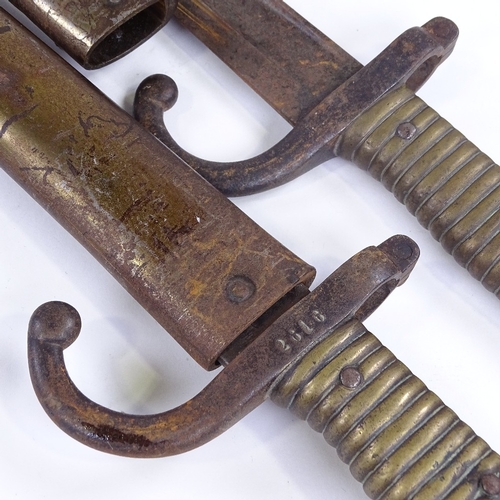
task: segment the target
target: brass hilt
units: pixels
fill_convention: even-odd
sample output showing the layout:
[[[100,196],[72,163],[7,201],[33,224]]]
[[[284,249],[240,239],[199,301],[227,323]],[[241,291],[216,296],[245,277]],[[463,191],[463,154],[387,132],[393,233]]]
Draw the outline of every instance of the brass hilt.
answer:
[[[408,238],[396,236],[376,247],[367,248],[349,260],[313,291],[292,307],[231,361],[205,389],[186,403],[164,413],[153,415],[129,415],[104,408],[85,397],[73,384],[66,370],[62,351],[78,337],[81,322],[75,310],[63,303],[50,303],[40,307],[34,314],[30,323],[28,347],[31,377],[38,397],[49,416],[66,432],[81,442],[104,452],[137,457],[156,457],[185,452],[208,441],[227,429],[268,397],[309,422],[314,429],[323,433],[327,442],[337,448],[340,458],[349,464],[353,477],[362,482],[369,498],[389,500],[474,499],[498,498],[500,494],[500,457],[462,421],[361,324],[396,286],[405,281],[418,256],[418,247]]]
[[[499,498],[500,492],[500,457],[462,421],[372,334],[356,319],[335,331],[291,368],[272,392],[271,398],[279,405],[289,408],[294,414],[307,421],[312,428],[322,433],[326,441],[337,449],[339,457],[349,465],[352,475],[361,482],[367,495],[372,499],[407,500]]]
[[[343,134],[335,149],[338,155],[353,162],[368,172],[394,194],[446,250],[464,267],[490,291],[500,296],[500,168],[489,158],[410,90],[403,87],[388,94],[354,121]]]

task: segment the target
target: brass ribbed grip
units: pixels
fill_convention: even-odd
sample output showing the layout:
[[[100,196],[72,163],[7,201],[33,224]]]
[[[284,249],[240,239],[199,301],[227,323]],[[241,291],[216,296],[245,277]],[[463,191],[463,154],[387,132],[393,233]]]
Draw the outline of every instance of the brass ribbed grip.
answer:
[[[500,456],[496,453],[463,422],[400,361],[357,321],[352,321],[334,332],[287,372],[271,395],[272,400],[308,422],[311,427],[324,435],[327,442],[336,448],[341,459],[348,464],[354,477],[363,484],[366,493],[371,499],[388,500],[415,500],[450,499],[456,500],[496,498],[500,493]]]
[[[338,143],[336,154],[353,162],[382,182],[432,234],[454,258],[489,290],[500,297],[500,167],[429,107],[411,91],[404,87],[390,93],[351,124]]]

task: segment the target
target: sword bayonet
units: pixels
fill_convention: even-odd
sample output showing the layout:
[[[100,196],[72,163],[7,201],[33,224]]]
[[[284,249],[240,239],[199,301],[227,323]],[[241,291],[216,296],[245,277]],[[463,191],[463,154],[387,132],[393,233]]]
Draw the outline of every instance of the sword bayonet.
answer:
[[[163,124],[162,113],[171,103],[158,105],[162,95],[172,95],[176,90],[165,91],[162,87],[173,88],[173,83],[157,78],[143,82],[148,92],[139,91],[136,112],[138,119],[168,146],[223,192],[232,196],[253,193],[282,184],[330,158],[339,156],[354,162],[384,184],[432,234],[450,254],[490,291],[500,295],[499,181],[500,171],[497,165],[414,94],[453,49],[458,33],[457,26],[443,18],[435,19],[418,29],[409,30],[364,68],[355,60],[280,0],[260,0],[249,3],[232,0],[181,0],[177,12],[178,19],[271,104],[295,128],[285,138],[267,153],[248,161],[225,164],[204,161],[189,154],[174,141]]]
[[[331,339],[331,344],[321,342],[314,351],[304,350],[304,354],[308,351],[310,355],[304,357],[299,364],[298,360],[295,369],[284,373],[280,384],[274,386],[276,390],[272,391],[273,399],[285,406],[290,405],[299,416],[311,415],[310,423],[314,426],[320,425],[319,421],[323,418],[329,419],[329,409],[324,413],[311,411],[310,405],[316,406],[314,399],[310,395],[319,390],[322,395],[326,387],[318,384],[326,383],[324,379],[315,381],[303,378],[304,374],[313,377],[317,373],[318,365],[327,368],[332,375],[331,381],[334,385],[328,386],[328,391],[332,391],[332,397],[327,401],[330,405],[338,392],[344,392],[347,396],[349,402],[342,400],[341,405],[347,404],[345,412],[341,412],[342,422],[334,419],[326,437],[333,444],[338,444],[339,438],[337,434],[345,423],[349,421],[348,413],[352,412],[350,418],[361,418],[363,422],[371,420],[373,424],[385,426],[380,421],[363,412],[371,405],[377,405],[380,396],[387,405],[391,402],[391,397],[386,398],[387,392],[378,397],[377,390],[365,392],[373,398],[370,403],[360,398],[356,399],[355,395],[362,391],[364,385],[371,376],[379,382],[380,386],[384,386],[384,382],[378,376],[386,376],[394,382],[396,387],[409,396],[417,394],[425,399],[431,400],[435,397],[423,388],[420,382],[409,373],[395,360],[390,355],[387,359],[388,366],[393,368],[394,374],[401,375],[403,379],[392,378],[392,374],[383,369],[378,374],[375,366],[372,373],[367,365],[363,365],[362,371],[351,364],[332,356],[332,351],[339,348],[339,339],[344,338],[347,345],[352,346],[351,342],[355,337],[365,349],[374,348],[373,353],[382,351],[386,355],[386,349],[379,345],[375,339],[360,326],[357,319],[342,325],[336,332],[335,339]],[[137,418],[135,422],[141,430],[130,428],[129,416],[118,413],[113,413],[93,405],[87,401],[79,399],[80,395],[70,384],[68,399],[63,398],[55,389],[63,389],[68,382],[64,376],[52,378],[55,374],[59,375],[63,372],[64,364],[57,358],[66,344],[76,336],[79,324],[79,319],[73,309],[58,304],[41,308],[34,317],[31,326],[31,347],[30,352],[32,356],[31,364],[34,382],[41,397],[46,407],[53,417],[57,419],[57,412],[62,406],[66,406],[71,410],[83,410],[88,411],[83,419],[81,414],[70,414],[59,423],[63,426],[70,426],[74,423],[85,424],[75,431],[81,432],[82,440],[88,439],[90,443],[98,443],[104,448],[113,451],[113,447],[129,446],[133,455],[137,449],[142,453],[148,448],[157,449],[152,440],[148,441],[144,430],[146,418]],[[351,277],[361,272],[358,264],[366,263],[370,264],[360,267],[367,270],[374,269],[373,279],[390,281],[391,277],[400,280],[409,269],[404,271],[393,268],[390,262],[395,260],[394,250],[401,246],[406,249],[413,248],[407,240],[403,240],[404,245],[401,245],[401,240],[391,240],[377,249],[370,249],[368,254],[363,253],[341,270],[341,276],[335,274],[331,280],[327,280],[326,286],[318,288],[314,295],[309,294],[305,298],[306,302],[301,302],[289,309],[288,313],[283,313],[280,318],[267,333],[270,337],[259,336],[260,342],[251,345],[259,351],[243,351],[251,360],[250,366],[255,368],[255,360],[261,360],[261,343],[269,341],[283,351],[285,355],[291,351],[295,352],[294,347],[299,337],[303,338],[313,333],[322,336],[322,331],[312,332],[315,325],[324,326],[324,314],[319,305],[322,294],[329,299],[330,295],[336,295],[347,296],[345,291],[340,294],[335,294],[333,286],[336,282],[343,287],[350,279],[342,278],[342,272]],[[488,472],[479,476],[475,474],[480,467],[466,479],[462,487],[472,489],[462,495],[487,495],[494,498],[498,485],[495,470],[486,462]],[[85,129],[90,134],[96,133],[96,129],[109,131],[108,139],[118,140],[120,135],[119,125],[126,123],[116,119],[118,117],[125,119],[122,114],[114,115],[119,112],[113,107],[113,120],[109,123],[95,119],[87,120],[85,115],[77,120],[78,124],[76,128],[80,127],[84,136]],[[482,449],[483,443],[472,434],[468,433],[468,428],[459,421],[455,421],[452,413],[448,414],[448,410],[443,407],[443,413],[447,413],[450,419],[450,427],[458,431],[457,436],[446,428],[444,432],[452,441],[461,442],[461,431],[467,435],[466,441],[471,447],[463,450],[465,454],[472,449],[481,454],[483,450],[488,457],[498,460],[495,453],[490,454],[487,448]],[[435,456],[442,454],[449,455],[450,451],[446,446],[449,442],[438,438],[434,440],[440,442],[444,447],[436,446],[427,457],[431,462],[416,462],[415,469],[421,466],[424,471],[424,476],[431,471]],[[428,492],[437,485],[442,486],[447,480],[445,475],[441,475],[436,483],[430,481],[425,487],[420,485],[411,485],[407,488],[418,488],[423,498],[432,498]],[[371,481],[365,481],[367,488],[371,495],[376,495],[376,488],[385,493],[391,486],[386,483],[378,483],[379,479],[370,472]],[[455,480],[457,469],[453,467],[459,464],[469,470],[471,465],[469,461],[465,462],[452,462],[446,462],[449,466],[449,477]],[[18,120],[6,119],[3,124],[9,123],[9,128],[17,122],[29,120],[29,106],[24,117],[22,112],[13,114],[10,118],[18,117]],[[360,450],[355,443],[349,451],[346,440],[339,439],[347,445],[341,451],[343,460],[348,460],[352,453],[357,454]],[[236,370],[229,364],[217,379],[214,385],[221,384],[221,379],[231,381],[230,376]],[[230,288],[236,296],[241,297],[241,291],[248,290],[248,282],[241,282]],[[399,494],[402,499],[408,497],[405,481],[401,481],[394,491],[395,495]],[[22,91],[28,97],[40,88],[35,85],[22,85]],[[49,174],[48,170],[36,172],[36,166],[30,174],[38,176],[40,187],[43,191],[43,182],[45,173]],[[372,464],[359,460],[360,468],[356,468],[356,477],[362,477],[364,467],[368,467],[371,471]],[[366,283],[363,279],[361,283],[352,282],[356,293],[360,293],[359,287]],[[108,105],[99,100],[99,112],[104,113]],[[408,484],[415,480],[416,475],[412,473],[405,476]],[[223,393],[232,396],[230,384],[223,387]],[[406,442],[411,449],[412,443],[406,440],[405,435],[397,433],[402,442]],[[225,415],[229,422],[235,415],[225,408]],[[75,175],[70,163],[66,164],[68,174]],[[64,319],[64,326],[59,329],[56,321],[60,318]],[[93,178],[97,183],[97,187],[102,190],[104,184],[99,179]],[[149,139],[144,139],[149,146],[155,151],[158,146],[153,146]],[[219,410],[218,400],[211,400],[212,406]],[[88,158],[96,160],[103,160],[96,153]],[[402,388],[406,383],[413,388],[405,392]],[[174,415],[173,427],[180,425],[180,419],[176,420]],[[439,425],[429,425],[434,431],[439,432]],[[57,80],[64,82],[63,73],[59,73]],[[408,429],[408,436],[412,435],[414,429],[411,425]],[[176,438],[173,444],[180,447],[181,440]],[[393,445],[395,435],[387,432]],[[396,388],[391,394],[395,398],[399,395]],[[289,334],[290,338],[284,338],[282,334],[283,330]],[[259,397],[259,392],[253,385],[255,392],[252,396]],[[84,94],[92,98],[94,92],[88,91]],[[24,180],[28,178],[29,172],[23,171]],[[372,296],[364,291],[361,295],[366,298]],[[22,154],[19,150],[15,150],[9,154]],[[97,175],[105,175],[101,171],[96,167]],[[370,307],[359,316],[363,316],[372,309]],[[200,400],[195,398],[193,405],[197,406]],[[58,116],[52,122],[57,123],[62,117]],[[46,385],[48,375],[53,382]],[[256,400],[250,400],[247,405],[252,406]],[[52,95],[64,95],[55,90]],[[432,418],[430,414],[424,414],[423,418]],[[201,414],[201,418],[206,419],[210,416]],[[48,112],[47,121],[53,115]],[[46,147],[45,151],[51,151],[52,147]],[[163,161],[167,161],[171,157],[167,155]],[[406,455],[405,445],[401,453]],[[188,438],[193,439],[190,429]],[[440,406],[440,402],[436,399],[434,403]],[[22,99],[16,99],[17,104],[21,103]],[[70,157],[75,155],[75,151],[71,151]],[[224,209],[228,209],[228,205],[224,202]],[[335,363],[340,362],[344,370]],[[366,360],[375,359],[368,355]],[[151,431],[154,435],[156,431],[153,427]],[[244,385],[245,381],[241,380],[239,384]],[[311,303],[315,308],[310,311]],[[369,430],[364,436],[370,436]],[[360,404],[357,410],[355,403]],[[61,335],[55,339],[53,335]],[[312,389],[312,393],[304,389]],[[44,72],[34,72],[39,75]],[[41,155],[39,161],[43,164]],[[57,109],[50,112],[57,113]],[[65,158],[63,155],[57,159]],[[384,266],[378,268],[383,262]],[[52,101],[58,102],[53,97]],[[4,78],[4,82],[10,81]],[[65,153],[69,153],[67,147]],[[256,383],[254,378],[251,382]],[[356,311],[360,309],[353,307]],[[387,260],[388,255],[392,256]],[[383,469],[382,474],[387,470]],[[32,122],[36,125],[36,120]],[[209,400],[212,398],[204,397]]]

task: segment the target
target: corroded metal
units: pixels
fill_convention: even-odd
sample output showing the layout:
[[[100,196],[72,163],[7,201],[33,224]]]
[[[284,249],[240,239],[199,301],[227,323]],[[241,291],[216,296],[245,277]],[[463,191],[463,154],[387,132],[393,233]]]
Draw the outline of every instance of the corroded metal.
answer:
[[[136,93],[135,116],[148,130],[226,195],[233,196],[252,194],[284,183],[295,178],[310,169],[335,156],[335,146],[343,131],[368,108],[372,107],[389,89],[406,85],[415,90],[421,86],[439,63],[450,53],[458,35],[457,27],[448,19],[436,18],[420,27],[410,29],[400,36],[376,58],[328,95],[306,115],[299,122],[285,138],[268,151],[254,158],[245,161],[225,163],[206,161],[191,155],[178,145],[167,131],[163,121],[163,112],[175,103],[177,90],[174,82],[166,76],[156,75],[145,80]]]
[[[8,0],[26,15],[71,56],[86,69],[96,69],[112,62],[130,52],[149,38],[165,25],[172,16],[177,6],[177,0],[85,0],[76,2],[72,0]]]
[[[175,15],[178,21],[204,43],[291,124],[295,126],[327,96],[362,68],[360,63],[281,0],[179,0]]]
[[[220,355],[266,311],[299,284],[309,285],[314,276],[314,270],[265,232],[210,185],[167,150],[135,121],[5,13],[0,16],[0,162],[3,168],[85,246],[204,368],[213,367]]]
[[[270,396],[308,420],[340,453],[371,498],[494,498],[500,491],[500,458],[360,324],[407,277],[418,257],[418,247],[406,237],[394,237],[355,256],[309,294],[306,289],[314,270],[272,239],[80,76],[52,54],[8,16],[0,11],[0,160],[2,166],[89,249],[174,335],[203,366],[210,368],[218,361],[226,366],[210,385],[187,403],[163,414],[140,416],[111,411],[87,399],[70,380],[64,364],[63,350],[77,338],[81,323],[78,313],[65,303],[47,303],[34,313],[29,328],[29,358],[31,375],[37,395],[50,417],[64,430],[89,446],[111,453],[141,457],[163,456],[187,451],[217,436]],[[403,141],[419,134],[405,123],[396,133]],[[410,75],[402,71],[402,82]]]
[[[180,0],[176,18],[212,50],[297,129],[291,133],[301,144],[300,153],[284,157],[282,162],[266,163],[274,148],[255,161],[224,165],[202,161],[183,152],[168,135],[158,121],[141,118],[149,128],[219,188],[234,195],[268,189],[287,181],[316,164],[338,155],[353,161],[385,184],[407,207],[455,259],[488,289],[500,297],[500,221],[499,170],[497,165],[413,94],[432,69],[448,55],[431,57],[418,70],[406,89],[383,96],[395,87],[388,84],[379,95],[383,100],[357,119],[338,146],[321,155],[316,153],[325,142],[322,135],[303,128],[310,114],[320,109],[327,98],[353,82],[363,71],[360,64],[280,0],[256,0],[252,2],[241,2],[237,0]],[[376,85],[399,66],[405,58],[411,57],[415,47],[408,43],[392,60],[387,59],[377,75],[372,75],[369,83]],[[434,27],[433,35],[451,49],[458,33],[453,24],[444,22]],[[340,113],[322,116],[333,132],[342,128]],[[351,96],[349,102],[353,109],[357,108],[360,98]]]
[[[229,163],[211,162],[193,156],[177,144],[164,125],[161,115],[175,103],[177,92],[174,82],[160,75],[147,79],[138,90],[135,111],[137,119],[157,137],[221,191],[230,196],[250,194],[280,185],[335,156],[351,159],[384,183],[407,207],[455,259],[489,290],[500,297],[500,266],[499,175],[497,165],[457,132],[419,99],[411,97],[452,50],[458,35],[456,26],[444,18],[435,19],[423,27],[427,40],[417,28],[408,31],[365,68],[280,0],[257,0],[250,2],[235,0],[180,0],[176,10],[175,2],[156,2],[153,10],[176,15],[179,21],[207,45],[294,126],[292,132],[272,149],[250,160]],[[67,50],[82,63],[82,58],[71,44],[94,37],[77,37],[72,26],[88,23],[88,8],[75,10],[74,4],[65,0],[40,1],[10,0],[32,16],[55,41],[65,40]],[[108,19],[110,5],[102,6],[92,8],[107,21],[98,30],[107,34],[116,20]],[[122,16],[127,10],[122,1],[112,2],[112,7]],[[390,113],[380,116],[380,109],[392,109],[391,122],[382,122]],[[399,110],[403,105],[399,95],[406,95],[409,112]],[[417,117],[411,105],[418,103],[425,112]],[[131,1],[136,10],[143,9],[143,2]],[[344,131],[356,119],[345,138],[339,139]],[[373,135],[379,142],[379,148],[372,148]],[[385,95],[400,87],[402,92]]]
[[[234,0],[180,0],[176,9],[175,2],[156,2],[153,10],[176,15],[177,19],[207,45],[294,126],[293,131],[272,149],[250,160],[229,163],[211,162],[193,156],[177,144],[164,126],[162,114],[174,104],[177,96],[176,84],[165,76],[157,75],[144,81],[137,93],[135,112],[137,119],[157,137],[221,191],[230,196],[250,194],[280,185],[335,156],[350,159],[380,180],[395,194],[455,259],[489,290],[500,297],[500,266],[499,175],[497,165],[467,140],[413,94],[452,50],[458,35],[458,28],[450,21],[440,18],[406,32],[378,57],[365,67],[280,0],[256,0],[249,2]],[[74,4],[65,0],[39,1],[11,0],[39,23],[59,43],[74,44],[78,38],[71,26],[88,23],[88,8],[75,10]],[[110,5],[102,6],[93,9],[106,20],[97,30],[108,33],[117,22],[106,15]],[[128,11],[123,0],[112,5],[121,16]],[[67,44],[66,49],[82,63],[82,55],[75,54],[75,48]],[[131,2],[136,10],[145,7],[136,0]],[[421,116],[414,108],[418,102],[422,112]],[[371,145],[374,139],[379,142],[377,149]],[[41,12],[49,11],[55,14],[47,16]],[[389,93],[400,87],[402,92]],[[347,126],[350,130],[341,138]]]
[[[438,500],[444,498],[475,499],[486,493],[493,498],[500,479],[500,457],[365,328],[362,323],[396,286],[404,282],[418,257],[418,248],[407,237],[393,237],[379,246],[367,248],[345,263],[316,289],[287,311],[242,352],[200,393],[185,404],[164,413],[141,416],[115,412],[96,404],[81,394],[71,381],[64,365],[63,351],[78,337],[81,324],[77,312],[65,303],[47,303],[35,312],[30,323],[28,347],[31,377],[37,394],[47,413],[63,430],[83,443],[104,452],[137,457],[159,457],[185,452],[214,438],[268,398],[304,419],[332,445],[371,498]]]

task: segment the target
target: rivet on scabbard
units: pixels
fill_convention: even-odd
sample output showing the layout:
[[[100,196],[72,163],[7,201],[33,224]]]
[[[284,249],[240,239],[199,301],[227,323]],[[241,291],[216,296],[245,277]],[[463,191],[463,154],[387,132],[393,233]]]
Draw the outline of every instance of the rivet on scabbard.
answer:
[[[480,480],[480,484],[485,493],[489,496],[493,496],[500,495],[500,478],[493,474],[488,474],[483,476]]]
[[[238,275],[240,276],[235,276],[229,279],[226,286],[226,294],[228,298],[231,302],[238,303],[244,302],[252,297],[255,293],[256,289],[255,285],[251,279],[242,275]]]
[[[410,140],[415,134],[417,131],[416,126],[409,122],[405,122],[405,123],[400,124],[397,128],[396,132],[399,137],[406,140]]]
[[[357,368],[353,367],[346,367],[341,371],[340,376],[340,381],[342,385],[348,388],[353,389],[357,387],[361,384],[363,380],[363,376]]]

